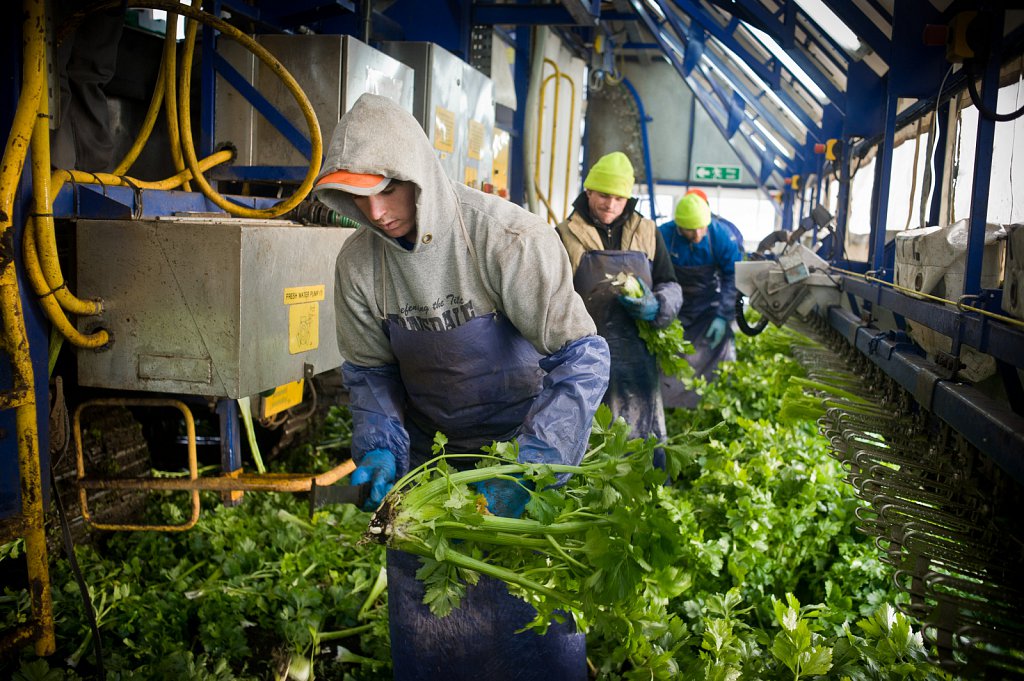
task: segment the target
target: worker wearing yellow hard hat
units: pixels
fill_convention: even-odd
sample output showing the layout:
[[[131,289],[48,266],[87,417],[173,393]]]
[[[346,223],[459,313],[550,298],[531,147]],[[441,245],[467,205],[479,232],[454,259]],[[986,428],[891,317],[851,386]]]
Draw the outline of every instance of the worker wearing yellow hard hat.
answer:
[[[742,251],[729,228],[731,224],[712,215],[706,195],[701,191],[690,190],[676,205],[674,219],[659,226],[659,231],[667,245],[678,282],[682,288],[684,301],[678,313],[686,339],[694,345],[696,351],[687,357],[696,375],[713,381],[719,362],[735,359],[735,345],[731,326],[736,314],[735,262],[742,259]],[[675,407],[694,407],[700,397],[673,378],[663,376],[661,382],[665,405]]]
[[[672,322],[681,303],[681,296],[666,246],[654,222],[636,212],[636,199],[631,196],[635,180],[632,163],[623,152],[613,152],[599,158],[586,175],[583,192],[576,198],[570,217],[556,227],[568,255],[574,274],[573,282],[595,322],[599,333],[608,340],[611,353],[611,373],[609,389],[604,398],[615,417],[621,416],[632,426],[634,436],[663,438],[666,433],[656,360],[639,336],[636,320],[643,320],[660,329]],[[608,282],[621,274],[633,275],[640,283],[642,293],[638,298],[624,295]],[[665,455],[658,449],[654,463],[662,467]]]

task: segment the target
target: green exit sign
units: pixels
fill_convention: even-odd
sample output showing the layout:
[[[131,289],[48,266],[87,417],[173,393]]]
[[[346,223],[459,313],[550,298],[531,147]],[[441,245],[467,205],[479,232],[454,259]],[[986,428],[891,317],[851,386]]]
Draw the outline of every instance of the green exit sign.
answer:
[[[741,182],[741,170],[740,166],[709,164],[695,164],[692,175],[694,180],[698,180],[712,182],[716,181],[721,182],[733,182],[737,183]]]

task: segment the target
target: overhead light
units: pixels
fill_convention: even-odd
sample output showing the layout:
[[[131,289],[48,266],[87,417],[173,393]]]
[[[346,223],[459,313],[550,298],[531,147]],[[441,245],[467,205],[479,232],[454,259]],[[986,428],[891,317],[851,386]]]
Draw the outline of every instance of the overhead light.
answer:
[[[744,22],[744,27],[757,37],[760,41],[772,54],[776,58],[781,61],[800,83],[817,99],[819,103],[824,104],[828,102],[828,98],[813,80],[778,44],[775,40],[765,33]]]
[[[829,35],[834,41],[851,55],[858,55],[863,53],[863,47],[860,39],[839,17],[820,0],[796,0],[797,3],[825,34]]]

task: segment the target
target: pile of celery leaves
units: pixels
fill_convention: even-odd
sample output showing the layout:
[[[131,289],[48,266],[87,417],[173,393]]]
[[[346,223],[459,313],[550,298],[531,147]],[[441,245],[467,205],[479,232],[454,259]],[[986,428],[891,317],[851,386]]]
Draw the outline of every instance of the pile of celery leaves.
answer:
[[[440,618],[458,606],[468,584],[474,584],[481,573],[506,581],[511,592],[535,606],[538,616],[529,626],[543,633],[550,621],[572,616],[581,632],[594,628],[623,633],[633,662],[648,667],[658,655],[670,660],[672,653],[656,649],[648,638],[633,629],[653,620],[669,627],[674,617],[665,611],[668,601],[688,589],[690,583],[677,563],[689,538],[679,531],[679,514],[684,512],[666,481],[697,454],[714,429],[676,434],[663,444],[668,462],[666,472],[651,465],[656,439],[629,439],[630,427],[620,419],[613,422],[610,411],[602,405],[595,419],[589,449],[579,465],[516,463],[516,443],[497,443],[485,451],[475,469],[457,470],[443,450],[445,439],[439,435],[433,450],[440,456],[402,478],[377,511],[366,537],[421,557],[422,566],[416,576],[426,584],[425,604]],[[484,498],[476,494],[471,484],[491,478],[518,479],[531,494],[522,518],[506,518],[489,514]]]

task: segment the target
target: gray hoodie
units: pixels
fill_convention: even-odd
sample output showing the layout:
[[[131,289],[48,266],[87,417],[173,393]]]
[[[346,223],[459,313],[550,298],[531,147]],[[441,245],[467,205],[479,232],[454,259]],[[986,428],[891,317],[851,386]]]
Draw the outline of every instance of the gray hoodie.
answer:
[[[371,225],[354,204],[350,195],[335,189],[317,189],[316,196],[329,207],[365,225],[346,241],[337,260],[335,300],[339,349],[346,360],[358,366],[377,367],[396,363],[381,323],[384,316],[411,329],[446,329],[492,311],[500,311],[542,355],[551,355],[570,342],[596,333],[595,325],[573,287],[570,263],[555,230],[539,217],[503,199],[453,182],[446,176],[430,142],[413,116],[387,98],[365,93],[340,120],[330,144],[323,175],[343,169],[351,172],[377,174],[416,184],[417,229],[415,246],[409,251]],[[382,277],[381,267],[386,266],[387,278]]]

